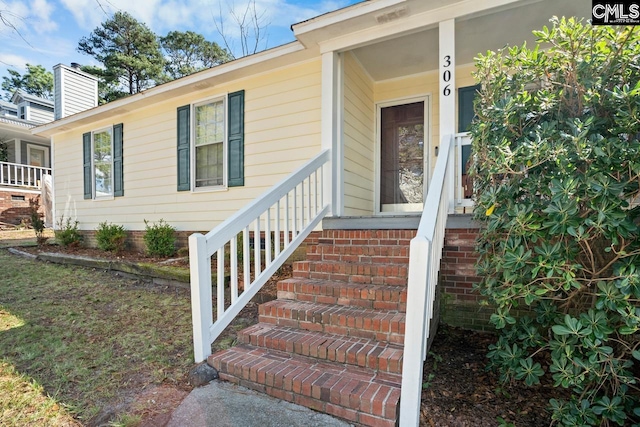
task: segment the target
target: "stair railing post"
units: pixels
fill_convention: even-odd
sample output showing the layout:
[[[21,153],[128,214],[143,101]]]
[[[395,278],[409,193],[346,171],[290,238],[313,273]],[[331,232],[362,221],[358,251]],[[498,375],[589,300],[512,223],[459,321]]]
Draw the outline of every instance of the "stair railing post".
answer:
[[[210,328],[213,322],[212,294],[211,277],[211,268],[210,257],[207,251],[207,245],[205,236],[201,234],[197,233],[189,236],[190,278],[191,289],[192,309],[193,340],[194,346],[194,357],[196,364],[204,361],[211,353],[211,349]]]

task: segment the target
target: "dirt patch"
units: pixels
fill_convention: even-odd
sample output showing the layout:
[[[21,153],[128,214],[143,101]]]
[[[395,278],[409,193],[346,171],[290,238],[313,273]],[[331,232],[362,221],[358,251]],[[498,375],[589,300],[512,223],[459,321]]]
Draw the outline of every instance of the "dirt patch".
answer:
[[[501,384],[496,374],[485,369],[487,361],[486,355],[490,344],[496,341],[496,336],[489,333],[474,332],[441,324],[424,367],[423,381],[426,385],[422,393],[421,426],[480,427],[502,425],[529,426],[533,427],[551,424],[550,414],[546,409],[550,398],[568,398],[565,390],[555,388],[548,381],[533,387],[528,387],[521,383],[510,386]]]

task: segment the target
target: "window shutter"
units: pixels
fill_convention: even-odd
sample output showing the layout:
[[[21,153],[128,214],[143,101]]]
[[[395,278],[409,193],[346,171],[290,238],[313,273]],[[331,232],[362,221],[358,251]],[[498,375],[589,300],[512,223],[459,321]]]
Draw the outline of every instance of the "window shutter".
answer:
[[[477,92],[480,88],[479,84],[474,86],[466,87],[458,89],[458,109],[459,113],[458,122],[458,132],[467,132],[475,116],[474,105],[474,100]]]
[[[190,191],[190,105],[186,105],[178,108],[177,111],[177,191]]]
[[[123,123],[114,125],[113,129],[114,141],[114,151],[113,155],[114,161],[113,165],[114,169],[114,197],[124,196],[123,179]]]
[[[229,94],[228,99],[228,187],[240,186],[244,186],[244,90]]]
[[[83,166],[84,188],[84,199],[92,199],[92,182],[91,159],[91,133],[89,132],[84,134],[83,135]]]

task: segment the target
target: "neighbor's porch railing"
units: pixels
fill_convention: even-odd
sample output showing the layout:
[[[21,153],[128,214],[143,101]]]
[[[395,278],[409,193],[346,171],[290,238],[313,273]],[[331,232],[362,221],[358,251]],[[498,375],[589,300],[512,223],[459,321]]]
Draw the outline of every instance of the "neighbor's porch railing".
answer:
[[[27,165],[5,162],[0,162],[0,185],[20,187],[26,187],[39,189],[41,188],[44,175],[51,175],[51,168]]]
[[[444,136],[442,141],[435,169],[428,191],[425,206],[416,235],[410,243],[406,321],[400,406],[400,423],[403,427],[418,426],[420,413],[420,403],[422,386],[423,366],[426,356],[437,283],[443,246],[446,223],[449,211],[451,180],[454,176],[453,136]],[[428,207],[438,207],[433,210]]]
[[[323,165],[329,161],[331,151],[325,150],[273,188],[205,235],[195,233],[189,237],[189,244],[194,352],[196,363],[203,361],[211,354],[211,344],[317,225],[329,211],[329,204],[325,204],[323,193]],[[213,320],[211,260],[216,253],[216,321]],[[242,233],[242,270],[243,292],[239,291],[238,240]],[[250,258],[250,240],[252,240],[254,253],[253,268]],[[228,302],[225,293],[225,281],[230,289]],[[264,254],[261,249],[262,236],[264,236]],[[228,267],[225,271],[225,262],[228,258]],[[226,281],[226,271],[230,272]]]

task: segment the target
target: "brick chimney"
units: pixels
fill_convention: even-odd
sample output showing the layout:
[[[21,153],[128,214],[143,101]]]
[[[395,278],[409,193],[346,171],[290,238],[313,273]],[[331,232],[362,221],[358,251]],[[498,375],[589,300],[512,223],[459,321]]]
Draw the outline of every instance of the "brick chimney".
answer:
[[[71,63],[71,67],[61,64],[53,66],[54,74],[54,116],[55,120],[63,118],[97,106],[98,96],[98,78],[81,70],[79,63]]]

